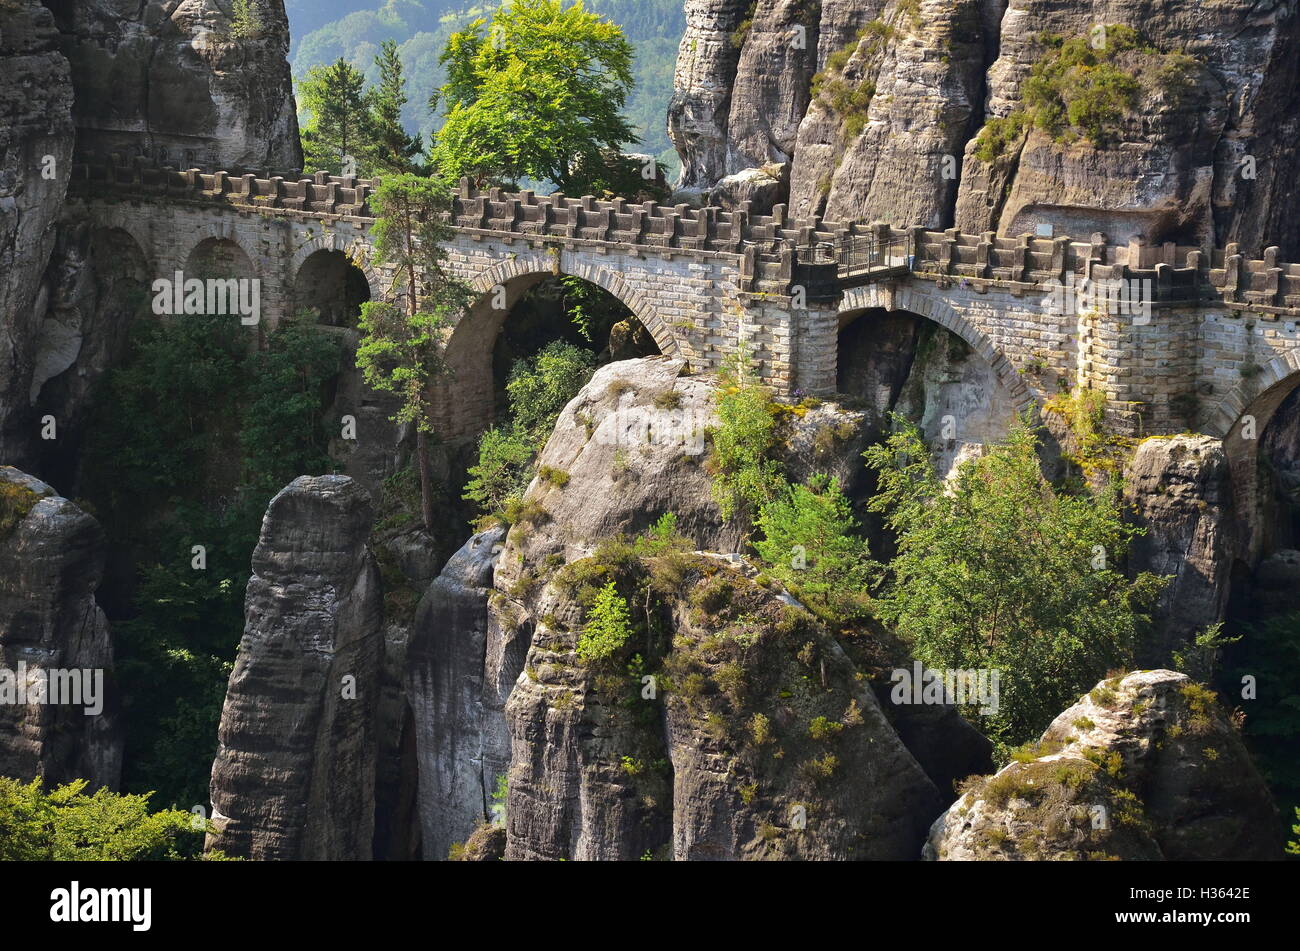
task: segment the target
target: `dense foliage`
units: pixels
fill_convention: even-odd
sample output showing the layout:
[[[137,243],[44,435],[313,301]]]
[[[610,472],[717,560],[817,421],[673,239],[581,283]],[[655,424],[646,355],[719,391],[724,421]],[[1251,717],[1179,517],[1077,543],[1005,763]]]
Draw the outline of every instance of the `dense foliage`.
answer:
[[[576,650],[578,656],[584,663],[597,663],[614,655],[628,640],[632,633],[629,609],[626,600],[618,593],[615,581],[609,581],[597,594],[594,603],[587,612]]]
[[[1263,617],[1240,628],[1241,636],[1224,650],[1224,662],[1216,679],[1228,706],[1244,710],[1243,738],[1280,805],[1300,803],[1300,761],[1295,754],[1300,738],[1300,610]],[[1243,698],[1243,688],[1248,676],[1255,687],[1251,699]]]
[[[1001,701],[997,713],[969,712],[986,734],[1004,747],[1036,738],[1056,714],[1113,669],[1127,667],[1150,605],[1165,580],[1145,573],[1130,581],[1117,567],[1137,529],[1124,524],[1116,490],[1073,496],[1054,491],[1040,473],[1036,436],[1025,422],[1014,427],[1005,443],[992,447],[984,457],[964,463],[947,483],[937,475],[917,428],[899,418],[897,433],[865,453],[868,465],[878,472],[880,491],[871,503],[898,537],[898,555],[888,563],[889,580],[876,605],[880,617],[893,625],[928,668],[1001,670]]]
[[[301,80],[312,67],[328,65],[341,58],[363,71],[371,84],[379,82],[379,70],[374,60],[383,40],[394,39],[410,80],[410,98],[400,111],[404,128],[429,140],[440,124],[439,117],[425,106],[447,76],[439,58],[451,36],[491,8],[461,0],[291,0],[287,5],[295,45],[291,53],[294,75]],[[624,109],[639,147],[675,170],[678,157],[667,138],[665,116],[672,89],[675,59],[686,21],[681,0],[587,0],[587,9],[619,24],[635,50],[632,71],[635,83]]]
[[[712,494],[724,518],[752,519],[763,505],[775,497],[783,485],[782,467],[772,456],[776,443],[776,422],[770,392],[754,380],[745,352],[741,352],[722,380],[723,387],[716,401],[716,408],[719,424],[711,433]]]
[[[858,524],[838,481],[819,474],[804,485],[789,485],[761,509],[755,526],[763,536],[754,542],[754,548],[769,566],[769,572],[805,598],[815,599],[845,617],[857,613],[870,579],[870,557],[866,542],[857,532]]]
[[[138,793],[157,790],[161,800],[184,805],[204,804],[225,683],[243,628],[243,597],[263,512],[271,496],[296,475],[331,470],[321,411],[341,358],[338,339],[303,321],[286,321],[268,336],[265,349],[255,349],[235,317],[192,315],[172,320],[136,319],[125,361],[107,375],[96,395],[86,444],[87,502],[104,525],[115,549],[134,562],[136,576],[117,579],[131,591],[130,604],[112,605],[119,677],[129,722],[124,769],[124,788]],[[204,568],[194,567],[194,546],[203,546]]]
[[[470,468],[463,498],[475,503],[482,514],[492,519],[509,521],[512,510],[516,508],[533,476],[535,460],[563,408],[589,380],[595,368],[595,355],[590,351],[563,341],[553,341],[530,358],[516,361],[506,387],[510,408],[503,423],[486,431],[480,439],[478,462]]]
[[[569,194],[599,193],[609,188],[607,164],[635,134],[621,113],[632,83],[632,49],[617,25],[586,11],[580,0],[565,8],[561,0],[511,0],[487,20],[480,18],[452,36],[440,60],[448,75],[436,101],[446,114],[432,150],[433,163],[451,177],[468,176],[478,184],[515,183],[525,180],[552,182]]]
[[[46,792],[39,778],[26,784],[0,776],[0,861],[144,861],[201,859],[207,823],[195,814],[175,809],[149,812],[149,796],[119,795],[102,788],[89,795],[84,792],[87,783],[82,779]],[[210,857],[222,858],[219,852]]]

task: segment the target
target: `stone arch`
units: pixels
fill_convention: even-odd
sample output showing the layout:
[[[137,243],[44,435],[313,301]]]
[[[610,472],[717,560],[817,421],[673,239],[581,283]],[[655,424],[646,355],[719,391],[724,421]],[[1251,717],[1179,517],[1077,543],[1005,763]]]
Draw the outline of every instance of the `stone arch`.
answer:
[[[1300,385],[1300,351],[1291,351],[1272,360],[1261,368],[1260,373],[1251,379],[1238,384],[1210,411],[1204,429],[1207,434],[1223,438],[1229,437],[1239,422],[1247,415],[1255,417],[1257,430],[1261,431],[1281,403],[1296,385]]]
[[[293,305],[295,309],[311,308],[317,311],[319,322],[332,326],[354,327],[359,316],[361,305],[373,299],[371,281],[362,268],[343,251],[321,248],[307,255],[293,275]]]
[[[896,299],[895,294],[879,283],[851,289],[844,294],[839,305],[837,317],[841,332],[864,312],[878,309],[890,313],[902,313],[924,318],[946,329],[960,338],[985,360],[1011,396],[1020,412],[1031,410],[1036,406],[1034,394],[1008,358],[1000,352],[988,337],[948,303],[910,294],[900,300]],[[838,351],[836,372],[838,375]]]
[[[496,394],[492,366],[494,344],[511,311],[527,291],[549,277],[566,274],[588,281],[616,297],[645,327],[664,356],[682,356],[684,348],[656,314],[649,300],[614,271],[589,263],[567,251],[557,256],[542,251],[514,255],[476,274],[467,281],[479,297],[453,329],[447,342],[445,357],[454,377],[438,388],[435,411],[439,431],[450,438],[474,436],[494,417]],[[504,288],[504,307],[493,307],[494,288]]]
[[[584,260],[581,255],[566,250],[559,255],[558,264],[555,256],[539,252],[518,255],[477,274],[469,283],[480,296],[485,297],[496,285],[507,286],[519,279],[535,278],[535,282],[552,275],[567,274],[589,282],[607,291],[628,307],[651,335],[664,356],[691,358],[687,344],[674,336],[658,315],[649,299],[626,281],[616,272]]]
[[[295,248],[290,264],[290,272],[295,283],[307,259],[321,251],[335,251],[344,254],[352,265],[364,275],[369,285],[370,300],[384,300],[387,289],[381,278],[370,262],[370,249],[364,240],[359,237],[349,240],[335,231],[315,231],[308,240]]]
[[[1268,493],[1261,495],[1261,458],[1266,437],[1278,411],[1300,387],[1300,355],[1290,354],[1270,361],[1256,377],[1237,386],[1217,406],[1205,427],[1206,433],[1221,438],[1229,466],[1238,537],[1241,547],[1241,558],[1253,567],[1271,546],[1274,526],[1269,524],[1272,513]]]
[[[219,266],[231,265],[245,272],[249,278],[261,278],[262,274],[256,263],[256,257],[248,252],[235,234],[221,228],[213,228],[210,233],[200,236],[180,261],[180,268],[187,278],[204,276],[195,271],[209,263],[215,263]]]
[[[835,389],[868,401],[878,413],[888,410],[900,412],[918,425],[934,454],[933,461],[941,475],[949,474],[964,459],[983,453],[983,447],[1003,439],[1018,415],[1034,408],[1035,399],[1008,359],[998,352],[989,339],[961,315],[942,302],[931,303],[911,294],[896,295],[886,288],[856,288],[845,294],[838,309],[834,359]],[[932,337],[925,327],[940,331]]]

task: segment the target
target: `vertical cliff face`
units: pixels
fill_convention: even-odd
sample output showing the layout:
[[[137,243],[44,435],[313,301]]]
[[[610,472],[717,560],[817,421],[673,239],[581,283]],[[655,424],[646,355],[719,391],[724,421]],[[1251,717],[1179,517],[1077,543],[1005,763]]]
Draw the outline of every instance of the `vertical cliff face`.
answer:
[[[800,215],[822,214],[832,220],[886,220],[942,227],[951,219],[957,188],[957,165],[962,147],[979,123],[985,41],[979,3],[969,0],[930,0],[925,4],[891,3],[874,8],[872,3],[828,4],[824,9],[836,18],[824,26],[819,43],[816,94],[800,127],[791,184],[790,209]]]
[[[22,462],[29,437],[27,407],[35,359],[41,304],[36,301],[38,287],[55,242],[54,222],[58,219],[66,190],[73,147],[72,84],[68,62],[58,50],[58,36],[51,13],[35,0],[15,0],[5,4],[0,30],[0,276],[0,419],[0,461]]]
[[[1155,11],[1137,0],[1079,3],[1040,0],[824,0],[820,5],[792,0],[691,0],[669,118],[670,131],[683,161],[682,188],[706,192],[726,175],[774,161],[791,160],[789,203],[794,214],[943,227],[1020,233],[1044,222],[1078,236],[1100,231],[1112,240],[1238,242],[1254,253],[1275,242],[1291,254],[1300,249],[1294,141],[1300,119],[1296,105],[1300,21],[1291,5],[1229,0],[1209,6],[1183,0]],[[1057,49],[1046,36],[1081,39],[1136,84],[1137,96],[1106,119],[1106,135],[1081,135],[1082,106],[1058,129],[1033,128],[1025,88],[1035,66],[1050,65]],[[1110,54],[1097,26],[1138,30],[1136,46]],[[1060,104],[1073,104],[1088,92],[1069,77],[1055,88]],[[992,119],[1005,120],[995,136],[979,131]],[[806,52],[791,42],[803,23]]]
[[[253,557],[253,571],[246,595],[246,627],[223,707],[211,788],[215,832],[209,844],[230,854],[262,859],[370,859],[372,852],[378,739],[375,731],[383,656],[382,601],[378,571],[366,546],[373,514],[368,493],[357,482],[342,476],[301,477],[282,490],[270,503]]]
[[[1222,618],[1227,601],[1230,570],[1237,549],[1228,460],[1220,441],[1208,436],[1183,435],[1145,440],[1126,465],[1124,486],[1135,520],[1146,532],[1134,541],[1130,557],[1131,570],[1171,576],[1154,614],[1155,632],[1138,659],[1142,663],[1164,663],[1170,651],[1190,641],[1197,633]]]
[[[183,168],[192,166],[300,168],[301,158],[291,77],[287,59],[290,32],[282,0],[266,0],[256,5],[256,22],[244,31],[232,26],[232,0],[152,0],[127,7],[110,0],[79,0],[61,6],[62,47],[72,65],[79,153],[105,155],[116,151],[126,156],[144,155],[157,162]]]
[[[1026,82],[1034,65],[1052,57],[1041,36],[1087,37],[1104,54],[1109,39],[1095,27],[1119,24],[1135,28],[1152,49],[1122,52],[1113,60],[1117,68],[1139,79],[1141,103],[1116,121],[1104,148],[1066,133],[1053,136],[1041,128],[1015,137],[993,156],[977,157],[974,141],[968,147],[956,224],[974,232],[988,227],[1016,234],[1050,220],[1069,233],[1100,231],[1118,242],[1140,234],[1151,240],[1238,242],[1257,252],[1265,241],[1295,247],[1296,229],[1294,222],[1296,156],[1280,144],[1295,139],[1296,57],[1300,39],[1294,9],[1283,5],[1260,5],[1240,0],[1213,5],[1179,4],[1155,17],[1138,2],[1073,4],[1022,0],[1011,4],[1002,22],[999,57],[988,72],[988,116],[1004,118],[1024,111]]]
[[[465,841],[486,818],[496,778],[508,769],[508,748],[502,711],[514,677],[502,683],[492,675],[503,653],[491,635],[488,596],[504,530],[495,528],[473,536],[449,562],[425,594],[418,609],[407,654],[407,694],[412,710],[419,778],[418,795],[423,854],[427,859],[445,860],[453,843]]]
[[[123,739],[112,689],[113,651],[107,619],[94,598],[104,563],[104,535],[98,523],[46,484],[10,467],[0,467],[0,698],[0,775],[28,780],[41,776],[51,785],[84,778],[93,786],[117,787],[121,772]],[[40,703],[34,690],[50,671],[66,672],[81,681],[79,702],[47,702],[71,698],[54,696],[52,682]],[[24,696],[10,695],[22,682]]]
[[[686,29],[680,44],[674,79],[674,93],[668,109],[669,136],[682,160],[682,170],[678,185],[682,189],[707,190],[727,173],[728,120],[739,52],[731,42],[731,36],[738,27],[747,8],[747,0],[685,0]]]

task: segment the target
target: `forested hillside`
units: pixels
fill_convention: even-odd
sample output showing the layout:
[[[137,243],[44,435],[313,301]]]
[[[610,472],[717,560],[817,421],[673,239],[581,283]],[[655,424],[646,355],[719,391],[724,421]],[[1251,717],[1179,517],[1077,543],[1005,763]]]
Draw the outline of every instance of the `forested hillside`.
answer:
[[[429,97],[445,79],[437,60],[450,35],[477,17],[488,15],[495,5],[456,0],[289,0],[287,6],[294,43],[290,54],[294,79],[300,79],[308,69],[343,57],[365,72],[368,80],[376,81],[378,71],[373,60],[383,39],[396,39],[409,81],[410,98],[403,115],[407,128],[427,137],[441,122],[428,108]],[[640,135],[640,142],[627,147],[652,153],[668,167],[670,175],[675,175],[679,161],[667,138],[665,116],[672,89],[674,61],[685,21],[680,0],[588,0],[586,6],[619,24],[636,49],[635,84],[626,113]]]

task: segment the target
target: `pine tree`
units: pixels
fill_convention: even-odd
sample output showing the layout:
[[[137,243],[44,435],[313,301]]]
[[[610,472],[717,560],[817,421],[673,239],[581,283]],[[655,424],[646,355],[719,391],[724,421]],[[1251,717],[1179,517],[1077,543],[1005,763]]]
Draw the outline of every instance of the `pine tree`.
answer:
[[[373,162],[379,170],[401,173],[417,171],[416,157],[420,155],[423,145],[419,135],[413,136],[408,135],[401,121],[402,110],[407,101],[406,83],[396,41],[385,40],[375,61],[380,71],[379,83],[369,91],[369,110],[372,133]]]
[[[302,136],[305,160],[309,171],[364,174],[363,166],[369,165],[363,153],[369,150],[372,133],[368,99],[364,91],[365,81],[363,74],[341,57],[331,66],[313,67],[299,85],[299,102],[311,115],[304,127]]]
[[[433,433],[433,389],[436,379],[447,372],[442,351],[445,333],[470,304],[472,291],[448,271],[443,246],[452,232],[442,218],[449,204],[449,193],[442,183],[408,173],[383,178],[371,201],[380,213],[371,231],[376,262],[391,267],[395,273],[394,296],[402,295],[403,301],[372,301],[364,304],[358,326],[363,335],[355,360],[369,386],[398,395],[402,401],[394,420],[415,425],[424,526],[433,530],[433,491],[428,439]]]

